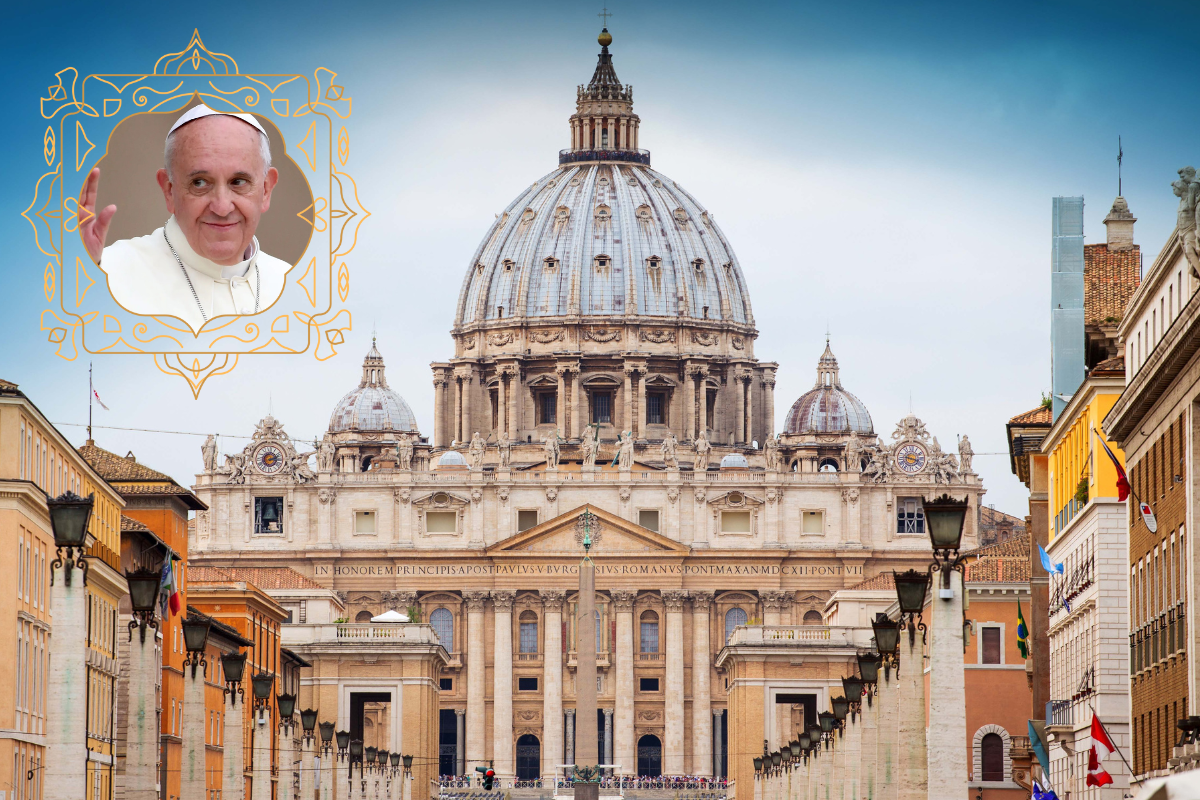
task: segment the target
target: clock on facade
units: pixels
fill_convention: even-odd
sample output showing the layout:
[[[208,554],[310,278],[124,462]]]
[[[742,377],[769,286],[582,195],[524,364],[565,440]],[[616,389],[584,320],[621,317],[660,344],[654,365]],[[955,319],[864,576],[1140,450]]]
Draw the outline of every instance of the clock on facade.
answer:
[[[284,464],[284,455],[281,449],[277,445],[268,444],[259,448],[255,454],[255,464],[260,471],[267,474],[272,474],[278,472]]]
[[[921,471],[926,463],[926,452],[919,444],[909,443],[898,448],[895,454],[896,465],[904,472],[911,474]]]

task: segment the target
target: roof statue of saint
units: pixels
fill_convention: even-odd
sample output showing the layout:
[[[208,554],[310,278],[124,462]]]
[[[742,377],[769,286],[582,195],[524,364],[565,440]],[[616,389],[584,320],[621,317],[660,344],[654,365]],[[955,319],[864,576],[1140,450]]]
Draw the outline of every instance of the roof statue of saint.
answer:
[[[844,388],[840,382],[838,361],[832,352],[827,336],[826,348],[817,364],[817,380],[814,387],[797,399],[789,411],[784,424],[784,435],[827,434],[873,434],[873,424],[870,415],[862,401]]]

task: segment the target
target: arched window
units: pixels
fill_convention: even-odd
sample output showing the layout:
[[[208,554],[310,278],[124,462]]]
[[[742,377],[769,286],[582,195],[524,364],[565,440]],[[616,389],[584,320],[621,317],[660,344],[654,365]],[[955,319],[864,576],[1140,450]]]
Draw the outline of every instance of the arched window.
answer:
[[[446,652],[454,652],[454,624],[452,612],[445,608],[437,608],[430,616],[429,620]]]
[[[810,610],[803,615],[803,625],[820,625],[824,624],[824,620],[820,612],[815,610]]]
[[[838,472],[838,463],[836,459],[830,458],[825,458],[820,461],[818,471],[821,472]]]
[[[1002,737],[995,732],[984,735],[981,741],[981,777],[983,781],[1005,781],[1004,770],[1004,743]]]
[[[374,615],[369,610],[362,610],[356,615],[355,619],[356,623],[369,623]]]
[[[520,636],[519,653],[538,653],[538,618],[535,612],[528,610],[521,613],[519,619],[519,630]]]
[[[659,625],[658,616],[653,610],[645,610],[640,617],[640,653],[659,653]]]
[[[747,614],[743,609],[736,607],[728,610],[725,616],[725,641],[728,642],[735,628],[740,625],[745,625],[747,622]]]

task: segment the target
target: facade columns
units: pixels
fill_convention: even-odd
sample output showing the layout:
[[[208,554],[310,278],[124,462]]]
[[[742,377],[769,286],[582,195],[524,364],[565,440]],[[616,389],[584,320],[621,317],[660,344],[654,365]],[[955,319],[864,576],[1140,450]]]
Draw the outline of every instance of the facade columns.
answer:
[[[622,429],[627,430],[634,431],[635,427],[633,419],[633,383],[635,367],[627,362],[624,367],[623,408],[622,425]]]
[[[938,724],[930,726],[928,736],[928,793],[930,797],[962,797],[967,790],[966,734],[965,711],[965,680],[961,662],[963,650],[963,612],[964,590],[962,572],[950,570],[951,600],[940,599],[935,591],[930,604],[932,615],[929,651],[930,669],[929,686],[930,696],[929,719],[938,720]],[[941,574],[935,572],[934,579],[940,586]]]
[[[581,377],[580,370],[576,364],[571,371],[571,397],[572,407],[570,425],[567,438],[580,438],[587,423],[586,416],[586,404],[581,403]]]
[[[775,377],[773,371],[764,371],[763,381],[764,393],[764,406],[766,439],[774,437],[775,431],[774,426],[775,422],[774,415],[774,397]]]
[[[155,689],[155,673],[158,669],[155,653],[155,631],[150,629],[147,642],[137,637],[126,645],[130,652],[129,697],[125,790],[127,800],[156,800],[156,764],[160,748],[158,738],[158,712]]]
[[[646,381],[648,373],[647,369],[644,368],[639,371],[637,395],[638,410],[637,419],[638,425],[636,434],[636,438],[647,439],[647,390]]]
[[[466,762],[464,774],[469,774],[473,767],[486,764],[485,707],[484,609],[488,591],[469,591],[463,593],[467,611],[467,657]]]
[[[462,378],[456,376],[454,384],[455,403],[454,410],[454,419],[452,427],[453,435],[450,437],[453,442],[462,442],[462,429],[464,402],[463,391],[463,382]]]
[[[712,751],[713,747],[710,672],[711,655],[709,642],[710,624],[710,608],[714,595],[713,591],[690,591],[693,613],[692,694],[692,729],[693,735],[691,775],[711,777],[713,766]]]
[[[442,447],[446,446],[444,427],[444,418],[445,390],[446,382],[444,377],[439,375],[434,378],[435,394],[433,438],[434,447]]]
[[[520,381],[520,369],[514,366],[509,368],[508,372],[509,382],[508,407],[509,419],[507,429],[509,440],[519,440],[521,429],[520,422],[521,418],[520,411],[523,394]]]
[[[707,370],[703,370],[698,376],[698,396],[697,400],[698,404],[697,408],[698,420],[698,432],[702,434],[707,438],[707,430],[709,426],[707,402],[708,389],[707,388]]]
[[[207,720],[204,691],[205,683],[205,668],[201,667],[194,675],[190,673],[191,667],[184,666],[184,689],[182,731],[182,750],[180,796],[183,800],[203,800],[206,796],[206,746],[205,737]]]
[[[456,737],[455,774],[461,776],[466,774],[466,751],[465,728],[466,709],[454,709],[456,717]]]
[[[244,696],[240,697],[236,692],[230,694],[231,703],[227,705],[224,714],[224,727],[222,735],[223,755],[222,778],[222,788],[221,795],[224,800],[243,800],[245,792],[244,765]],[[157,751],[152,749],[151,759]]]
[[[690,365],[687,369],[686,393],[684,397],[684,440],[692,440],[695,436],[696,373],[696,368]]]
[[[575,761],[575,725],[576,709],[567,709],[565,712],[565,731],[566,760],[562,763],[574,765]]]
[[[71,583],[66,585],[66,571],[75,569],[72,561],[66,561],[64,566],[52,567],[52,584],[53,638],[46,693],[46,749],[43,764],[43,797],[47,800],[74,800],[88,795],[85,766],[88,760],[86,720],[87,653],[87,592],[81,572],[76,572]]]
[[[616,617],[614,738],[615,742],[615,759],[620,768],[619,775],[635,775],[637,770],[636,745],[634,730],[634,675],[633,652],[633,605],[638,592],[632,590],[612,590],[610,594]]]
[[[725,710],[712,710],[712,714],[713,744],[713,778],[722,778],[726,773],[725,760],[723,726]]]
[[[900,642],[901,661],[898,679],[900,700],[897,733],[899,743],[898,800],[925,800],[927,796],[927,762],[925,724],[925,690],[923,645],[915,637],[911,638],[902,631]]]
[[[747,443],[754,441],[753,420],[753,403],[754,397],[753,393],[754,377],[752,373],[747,376],[746,385],[745,414],[745,434]]]
[[[734,377],[736,396],[735,443],[742,443],[746,442],[745,415],[746,401],[745,392],[745,384],[742,373],[738,372]]]
[[[495,438],[497,442],[511,438],[507,434],[507,397],[506,374],[501,370],[498,374],[497,391],[497,406]]]
[[[500,777],[509,778],[515,775],[515,766],[513,758],[513,721],[512,702],[513,688],[512,665],[512,641],[513,637],[512,610],[515,592],[503,590],[492,592],[494,615],[494,657],[493,718],[494,722],[493,751],[496,772]]]
[[[543,661],[543,719],[542,764],[541,773],[544,780],[555,778],[558,764],[568,763],[563,760],[563,709],[562,702],[563,688],[562,605],[566,595],[562,590],[540,590],[544,606],[543,623],[544,628]]]
[[[613,709],[603,709],[604,721],[604,733],[602,763],[609,764],[613,764]],[[612,769],[607,769],[606,774],[611,775]]]
[[[556,370],[558,380],[556,398],[556,416],[555,425],[560,436],[564,433],[567,417],[567,409],[565,387],[566,389],[565,376],[567,371],[567,367],[563,365],[557,365]]]
[[[684,688],[683,603],[687,593],[681,590],[664,590],[662,594],[666,620],[666,637],[664,649],[666,653],[665,685],[665,731],[662,764],[663,773],[667,775],[685,775],[684,756]]]
[[[271,734],[270,726],[271,715],[263,709],[254,712],[252,730],[252,800],[272,800],[273,794],[271,777],[272,771]],[[203,767],[200,772],[203,776]]]

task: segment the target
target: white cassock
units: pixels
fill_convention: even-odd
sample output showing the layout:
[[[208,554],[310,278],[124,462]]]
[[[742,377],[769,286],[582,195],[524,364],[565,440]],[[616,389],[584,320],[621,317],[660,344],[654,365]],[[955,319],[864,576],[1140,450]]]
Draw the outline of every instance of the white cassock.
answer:
[[[173,215],[164,226],[145,236],[115,242],[104,249],[100,266],[107,276],[110,293],[116,302],[130,313],[147,316],[167,316],[181,318],[195,333],[209,320],[222,316],[251,314],[267,310],[281,295],[290,265],[261,251],[257,238],[253,238],[248,258],[232,266],[221,266],[195,253]]]

